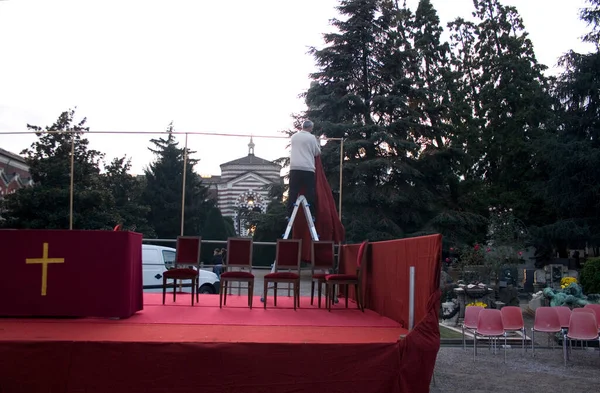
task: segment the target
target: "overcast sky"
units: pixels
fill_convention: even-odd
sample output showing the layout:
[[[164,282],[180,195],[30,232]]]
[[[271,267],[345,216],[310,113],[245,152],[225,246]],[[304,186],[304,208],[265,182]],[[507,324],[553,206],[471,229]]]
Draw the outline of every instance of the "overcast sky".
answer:
[[[310,46],[322,47],[322,34],[331,30],[328,21],[336,16],[337,0],[231,0],[227,1],[173,0],[154,1],[150,0],[6,0],[0,3],[0,131],[26,131],[26,123],[42,126],[51,125],[62,111],[76,107],[77,118],[86,117],[91,131],[163,131],[172,120],[177,131],[231,133],[249,135],[273,135],[292,126],[291,114],[304,110],[303,101],[297,96],[309,87],[308,74],[314,70],[314,60],[306,53]],[[585,0],[504,0],[502,3],[517,6],[534,44],[538,60],[555,70],[557,57],[570,49],[587,51],[579,38],[587,29],[578,18],[578,10],[585,5]],[[219,164],[246,155],[248,138],[194,136],[189,137],[189,145],[201,159],[196,171],[202,174],[220,174]],[[134,173],[140,173],[153,156],[147,149],[150,135],[116,135],[90,135],[91,147],[106,153],[108,158],[126,155],[132,158]],[[432,0],[444,25],[458,16],[470,19],[473,0]],[[257,156],[271,160],[287,154],[285,140],[255,138]],[[34,135],[0,135],[0,147],[17,153],[34,142]],[[409,7],[415,9],[419,0],[407,0]]]

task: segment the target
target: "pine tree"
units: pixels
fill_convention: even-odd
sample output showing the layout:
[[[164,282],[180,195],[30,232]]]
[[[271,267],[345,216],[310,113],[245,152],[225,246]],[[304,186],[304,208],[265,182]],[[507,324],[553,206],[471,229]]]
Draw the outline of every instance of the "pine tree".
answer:
[[[115,209],[120,217],[120,221],[124,229],[138,232],[143,234],[147,238],[151,238],[155,236],[154,230],[148,223],[147,218],[150,208],[142,203],[142,196],[145,186],[143,181],[131,175],[129,172],[131,168],[131,161],[125,157],[120,158],[116,158],[109,164],[105,168],[105,172],[102,177],[103,183],[107,190],[111,192],[115,202]]]
[[[104,187],[100,174],[100,164],[104,154],[88,148],[89,142],[83,135],[88,131],[85,118],[78,122],[74,121],[75,111],[70,110],[62,113],[54,124],[44,128],[28,124],[27,128],[36,133],[38,140],[20,154],[25,155],[34,186],[21,189],[6,198],[4,205],[5,226],[12,228],[57,229],[69,229],[69,223],[71,156],[71,146],[74,141],[73,191],[73,229],[111,229],[119,220],[112,194]]]
[[[156,155],[156,160],[145,169],[146,185],[143,195],[143,202],[150,207],[148,221],[154,228],[158,238],[175,238],[181,234],[181,209],[183,181],[184,153],[186,154],[183,148],[179,148],[173,133],[174,128],[172,124],[167,128],[168,138],[151,139],[154,148],[148,148]],[[184,234],[192,236],[201,234],[209,210],[214,206],[214,202],[208,198],[208,190],[202,183],[200,176],[193,171],[194,167],[198,160],[190,157],[195,152],[187,150],[185,201],[185,211]]]

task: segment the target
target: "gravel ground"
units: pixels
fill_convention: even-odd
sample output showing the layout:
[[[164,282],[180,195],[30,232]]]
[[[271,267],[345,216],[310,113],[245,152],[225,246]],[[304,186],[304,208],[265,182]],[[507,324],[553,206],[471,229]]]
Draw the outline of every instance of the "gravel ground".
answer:
[[[536,356],[532,359],[530,350],[525,354],[514,348],[507,350],[507,363],[503,363],[503,351],[501,347],[495,356],[482,342],[474,363],[472,347],[465,351],[461,348],[442,347],[438,354],[435,371],[435,382],[431,386],[431,393],[484,393],[505,393],[511,391],[534,393],[567,392],[572,393],[597,391],[600,380],[600,358],[598,349],[573,349],[567,367],[564,368],[562,348],[536,350]]]

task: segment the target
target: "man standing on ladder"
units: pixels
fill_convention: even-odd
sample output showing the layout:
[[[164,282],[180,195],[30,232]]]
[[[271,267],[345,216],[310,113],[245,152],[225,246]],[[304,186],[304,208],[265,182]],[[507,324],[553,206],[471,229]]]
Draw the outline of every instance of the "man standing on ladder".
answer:
[[[289,180],[289,193],[287,205],[288,218],[291,217],[295,202],[300,194],[304,195],[308,202],[314,222],[316,214],[315,169],[315,157],[320,155],[320,144],[316,136],[312,134],[314,125],[312,121],[307,120],[303,124],[302,129],[291,137],[290,169]]]

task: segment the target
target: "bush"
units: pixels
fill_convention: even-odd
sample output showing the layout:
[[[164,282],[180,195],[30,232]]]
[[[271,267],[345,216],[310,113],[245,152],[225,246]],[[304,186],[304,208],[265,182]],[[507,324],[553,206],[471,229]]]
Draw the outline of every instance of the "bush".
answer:
[[[581,272],[581,279],[580,281],[585,294],[593,294],[600,293],[600,257],[596,258],[591,258],[587,259]]]

